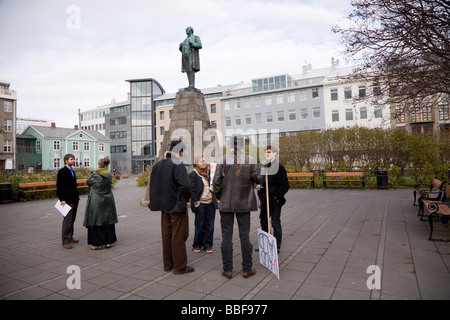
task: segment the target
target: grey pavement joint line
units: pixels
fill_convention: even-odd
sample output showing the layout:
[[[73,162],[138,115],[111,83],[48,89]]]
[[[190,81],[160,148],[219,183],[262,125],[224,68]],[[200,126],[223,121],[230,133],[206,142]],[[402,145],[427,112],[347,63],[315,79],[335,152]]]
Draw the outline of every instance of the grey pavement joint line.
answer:
[[[351,201],[348,199],[328,218],[304,241],[301,245],[282,262],[279,267],[280,273],[281,275],[281,270],[298,254],[306,247],[309,243],[328,223],[331,220],[339,213],[341,209],[347,205]],[[254,298],[267,284],[272,278],[273,274],[271,273],[265,277],[258,285],[245,296],[244,296],[242,300],[250,300]]]

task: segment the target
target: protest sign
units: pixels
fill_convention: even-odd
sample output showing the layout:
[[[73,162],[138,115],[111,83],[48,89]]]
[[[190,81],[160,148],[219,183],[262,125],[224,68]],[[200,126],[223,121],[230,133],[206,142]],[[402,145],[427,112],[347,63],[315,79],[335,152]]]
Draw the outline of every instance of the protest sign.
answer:
[[[258,237],[259,253],[260,263],[268,269],[280,280],[279,273],[278,257],[277,246],[277,242],[275,237],[268,233],[258,228]]]

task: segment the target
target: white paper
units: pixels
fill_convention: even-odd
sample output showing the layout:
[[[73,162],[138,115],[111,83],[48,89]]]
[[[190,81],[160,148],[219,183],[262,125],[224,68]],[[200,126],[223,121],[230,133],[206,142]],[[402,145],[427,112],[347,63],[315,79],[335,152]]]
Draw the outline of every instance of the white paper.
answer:
[[[268,269],[280,280],[278,260],[277,243],[276,238],[270,234],[258,228],[258,237],[259,253],[260,263]]]
[[[59,199],[55,205],[55,207],[65,218],[67,214],[71,209],[71,208],[68,204],[62,205],[61,204],[61,203]]]

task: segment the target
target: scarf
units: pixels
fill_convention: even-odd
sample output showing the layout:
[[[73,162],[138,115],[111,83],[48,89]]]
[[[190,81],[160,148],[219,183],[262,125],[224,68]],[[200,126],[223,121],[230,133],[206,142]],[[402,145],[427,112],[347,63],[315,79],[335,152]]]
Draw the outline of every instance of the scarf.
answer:
[[[101,169],[97,169],[96,172],[100,175],[105,178],[108,178],[109,173],[108,168],[99,168]]]
[[[209,169],[207,165],[204,169],[203,167],[203,169],[198,166],[199,165],[194,165],[194,168],[199,175],[203,177],[208,181],[209,181],[209,177],[208,173]]]

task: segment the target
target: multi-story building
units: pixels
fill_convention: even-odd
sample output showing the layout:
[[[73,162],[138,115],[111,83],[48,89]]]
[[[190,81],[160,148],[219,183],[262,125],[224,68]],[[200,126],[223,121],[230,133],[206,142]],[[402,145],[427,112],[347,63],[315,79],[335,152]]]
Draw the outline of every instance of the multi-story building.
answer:
[[[0,119],[2,126],[0,130],[0,171],[9,170],[14,170],[15,166],[16,133],[17,100],[17,95],[16,91],[10,89],[10,83],[5,81],[0,81]]]
[[[95,130],[105,135],[105,117],[109,112],[110,108],[114,107],[116,103],[115,99],[113,99],[110,104],[101,106],[91,109],[84,111],[79,111],[79,128],[86,130]]]
[[[30,156],[19,154],[17,167],[21,169],[26,169],[30,172],[45,170],[54,170],[58,169],[64,165],[63,159],[65,154],[72,153],[75,157],[75,165],[80,167],[89,168],[93,170],[97,168],[97,162],[102,158],[110,157],[110,139],[97,131],[89,130],[81,130],[77,128],[72,129],[64,128],[57,128],[54,123],[51,127],[41,126],[29,126],[23,133],[20,139],[30,141],[27,146],[26,142],[23,144],[25,148],[19,151],[24,152],[36,153],[36,156]],[[29,159],[35,159],[36,163],[25,163]]]

